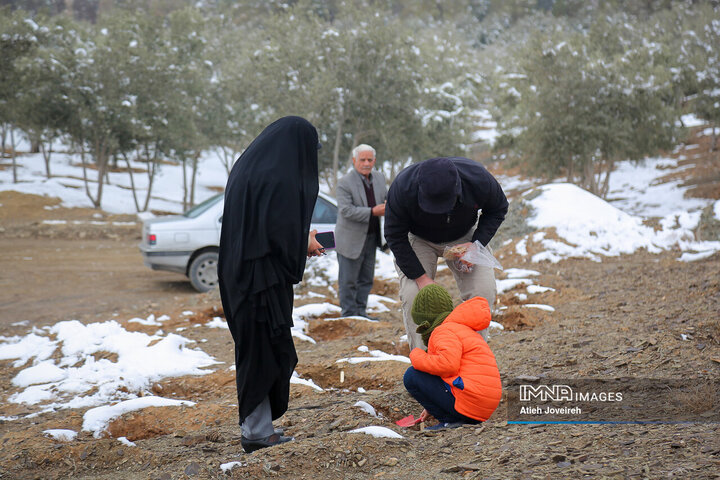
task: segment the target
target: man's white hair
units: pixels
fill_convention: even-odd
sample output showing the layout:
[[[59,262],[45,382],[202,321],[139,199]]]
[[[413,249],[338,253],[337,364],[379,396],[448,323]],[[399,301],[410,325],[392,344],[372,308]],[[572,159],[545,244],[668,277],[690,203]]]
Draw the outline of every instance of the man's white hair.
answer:
[[[357,154],[363,151],[371,151],[374,158],[375,156],[376,158],[376,152],[374,148],[369,145],[365,144],[360,144],[352,150],[352,158],[357,158]]]

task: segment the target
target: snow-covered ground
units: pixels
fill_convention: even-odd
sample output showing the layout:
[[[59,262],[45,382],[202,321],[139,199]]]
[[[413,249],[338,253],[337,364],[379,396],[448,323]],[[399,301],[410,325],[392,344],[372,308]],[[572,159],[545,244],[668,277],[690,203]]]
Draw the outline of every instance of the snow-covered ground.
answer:
[[[85,325],[71,319],[43,329],[34,328],[24,336],[0,337],[0,360],[12,360],[15,367],[27,366],[12,379],[17,391],[7,399],[36,409],[31,416],[68,408],[92,407],[84,415],[83,430],[101,436],[111,420],[125,412],[150,406],[191,404],[185,401],[154,396],[147,392],[151,383],[168,377],[209,374],[218,362],[178,332],[164,332],[163,323],[171,317],[161,315],[127,321],[159,327],[153,335],[126,331],[116,319]],[[634,252],[641,248],[653,253],[671,249],[680,251],[679,260],[690,261],[704,258],[720,250],[720,242],[697,242],[692,232],[699,220],[701,210],[713,201],[684,198],[684,188],[677,182],[659,183],[657,179],[679,169],[676,159],[654,158],[640,164],[621,162],[612,178],[609,203],[571,184],[553,183],[539,187],[541,193],[528,201],[534,213],[526,221],[539,230],[523,238],[513,239],[515,252],[537,263],[540,271],[546,262],[556,262],[562,258],[582,257],[601,262],[602,257]],[[23,155],[18,158],[20,183],[13,184],[11,169],[0,170],[0,191],[11,190],[59,198],[65,207],[92,207],[83,190],[78,156],[55,152],[52,180],[44,179],[44,165],[41,155]],[[319,303],[309,303],[295,309],[293,335],[302,341],[315,342],[307,333],[308,320],[329,314],[338,315],[340,309],[312,289],[334,292],[333,286],[337,281],[337,261],[334,253],[308,260],[304,281],[309,288],[302,300],[317,298]],[[180,213],[182,200],[182,171],[180,167],[164,165],[155,183],[150,209]],[[114,213],[134,213],[135,207],[128,189],[130,184],[128,174],[110,173],[103,198],[102,209]],[[521,270],[505,264],[505,270],[497,281],[499,294],[523,284],[526,290],[515,294],[523,301],[553,288],[535,284],[536,270]],[[226,172],[218,158],[211,154],[202,158],[198,176],[197,203],[214,194],[213,188],[225,186]],[[398,361],[408,363],[409,359],[360,346],[361,356],[335,359],[337,362]],[[391,254],[377,253],[376,277],[393,282],[396,276]],[[372,295],[368,311],[378,313],[399,308],[394,299]],[[60,429],[44,432],[49,438],[74,441],[77,432]],[[369,427],[355,432],[384,437],[398,434],[382,427]],[[311,379],[304,379],[295,374],[292,382],[322,391]],[[148,181],[142,174],[135,174],[135,181],[142,198]],[[651,217],[659,217],[661,229],[656,231],[642,222]],[[217,318],[200,328],[227,328],[223,320]],[[553,311],[552,306],[526,302],[525,307]],[[95,357],[100,351],[116,354],[116,360]],[[526,248],[531,243],[542,248],[531,255]],[[720,204],[714,201],[714,214],[720,221]],[[236,461],[221,466],[224,472],[236,465]],[[520,180],[509,178],[508,183],[523,186]],[[559,239],[546,234],[553,227]],[[369,321],[363,318],[351,318],[347,321]],[[8,422],[17,418],[0,418]]]
[[[562,242],[536,237],[521,238],[517,252],[522,254],[525,240],[534,240],[545,245],[545,251],[533,255],[530,260],[555,262],[563,258],[578,257],[597,259],[601,256],[633,252],[640,248],[656,251],[676,248],[685,253],[681,260],[692,260],[705,257],[720,249],[716,242],[696,242],[692,231],[698,224],[701,210],[713,202],[709,200],[684,197],[687,188],[678,181],[659,182],[660,178],[684,169],[676,159],[657,157],[640,162],[619,162],[610,180],[609,202],[571,185],[552,183],[539,187],[543,194],[529,201],[535,212],[528,222],[537,229],[555,228]],[[44,162],[41,154],[25,154],[18,157],[18,183],[12,183],[12,169],[0,170],[0,191],[10,190],[59,198],[63,207],[93,207],[84,190],[80,156],[62,153],[65,149],[57,144],[52,163],[53,178],[46,180]],[[155,179],[149,209],[177,213],[182,211],[182,166],[163,165]],[[224,166],[216,153],[210,151],[200,159],[196,190],[196,204],[209,197],[225,186],[227,175]],[[104,188],[102,209],[111,213],[137,213],[130,191],[130,176],[126,173],[109,173],[109,181]],[[331,254],[320,261],[309,262],[307,282],[325,286],[337,281],[337,262]],[[394,278],[395,271],[390,254],[379,254],[377,275],[381,278]],[[529,182],[513,177],[501,177],[505,190],[531,191]],[[134,181],[141,204],[147,192],[148,179],[143,173],[134,173]],[[656,233],[642,222],[652,217],[661,219],[662,230]],[[681,159],[691,155],[694,145],[685,145]],[[143,170],[146,164],[131,161],[133,169]],[[715,217],[720,219],[720,202],[714,202]],[[684,118],[685,124],[694,124],[692,118]],[[20,150],[27,149],[27,145],[19,145]],[[91,179],[96,172],[88,171]],[[330,191],[324,184],[321,190]]]
[[[81,159],[80,155],[66,153],[67,147],[58,144],[53,147],[58,150],[52,153],[51,162],[51,179],[45,178],[45,164],[42,154],[23,154],[17,158],[18,166],[18,183],[13,183],[12,169],[8,168],[0,171],[0,191],[9,190],[61,199],[60,206],[70,208],[77,207],[94,208],[85,192]],[[182,166],[170,165],[162,165],[154,180],[153,191],[148,210],[182,213],[183,181]],[[104,185],[101,205],[103,210],[109,213],[136,213],[136,209],[130,189],[131,183],[129,173],[108,173],[109,182]],[[209,152],[201,157],[197,175],[195,203],[199,203],[218,192],[212,188],[224,188],[227,178],[227,173],[218,155],[214,152]],[[149,179],[145,173],[136,173],[147,169],[147,164],[130,160],[130,165],[136,172],[133,177],[139,200],[142,205],[147,193]],[[92,195],[96,196],[96,184],[97,174],[95,170],[87,169]],[[16,149],[20,151],[29,151],[29,145],[21,142]],[[191,170],[187,166],[187,178],[190,178]],[[122,161],[119,166],[123,168],[127,166]]]
[[[541,231],[528,235],[533,241],[542,245],[544,250],[530,257],[533,262],[549,261],[554,263],[564,258],[589,258],[599,262],[601,256],[616,256],[622,254],[630,254],[642,248],[654,254],[664,250],[677,249],[683,252],[679,259],[685,261],[692,261],[707,257],[720,250],[720,242],[696,241],[693,231],[698,225],[702,211],[710,202],[700,202],[695,199],[684,200],[680,195],[669,196],[671,204],[664,206],[659,222],[661,229],[657,231],[653,228],[643,224],[643,220],[652,216],[632,215],[572,184],[560,183],[540,186],[541,194],[528,201],[534,211],[527,223]],[[654,212],[658,212],[657,207],[663,200],[663,190],[658,190],[658,196],[648,206]],[[561,240],[546,238],[546,231],[553,227]],[[515,251],[524,256],[528,255],[523,244]],[[636,209],[645,198],[639,199],[632,203]]]

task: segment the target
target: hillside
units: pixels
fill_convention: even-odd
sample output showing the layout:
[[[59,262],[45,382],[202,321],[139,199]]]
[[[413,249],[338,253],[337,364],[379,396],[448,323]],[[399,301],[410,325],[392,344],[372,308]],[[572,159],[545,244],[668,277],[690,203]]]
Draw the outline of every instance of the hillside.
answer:
[[[542,204],[552,187],[510,171],[494,170],[520,209],[506,223],[494,249],[505,269],[497,274],[499,294],[494,319],[505,328],[492,330],[489,342],[500,368],[506,395],[492,418],[484,425],[437,432],[400,428],[393,422],[421,410],[401,386],[407,352],[397,300],[397,284],[382,255],[372,299],[379,323],[338,317],[331,255],[311,264],[295,295],[297,382],[291,386],[290,410],[277,423],[297,441],[248,455],[242,452],[236,409],[232,341],[225,327],[217,291],[196,295],[181,276],[145,269],[138,251],[139,221],[127,214],[61,206],[60,199],[0,190],[0,240],[4,273],[0,278],[0,385],[2,389],[0,474],[3,478],[152,479],[207,478],[574,478],[585,476],[596,478],[716,478],[720,461],[718,385],[720,366],[720,253],[713,247],[719,222],[712,210],[720,196],[717,152],[710,152],[702,128],[663,160],[641,166],[621,165],[610,204],[598,199],[588,217],[605,218],[605,209],[632,217],[632,232],[653,232],[653,244],[618,253],[588,241],[595,236],[578,227],[574,244],[561,221],[549,227],[541,222]],[[532,379],[622,378],[628,377],[641,386],[653,379],[688,379],[692,384],[677,401],[695,419],[689,424],[557,425],[508,424],[509,391]],[[146,401],[156,399],[194,403],[141,408],[113,414],[101,409],[125,401]],[[677,207],[697,197],[702,202],[688,210],[689,219],[664,210],[656,195]],[[586,258],[566,258],[543,240],[585,249]],[[400,439],[353,431],[365,427],[386,427]],[[665,167],[668,176],[636,182],[649,168]],[[449,272],[440,271],[439,281],[457,295]],[[682,255],[697,254],[702,247],[711,253],[681,262]],[[614,225],[595,225],[619,240]],[[142,360],[155,347],[153,361]]]

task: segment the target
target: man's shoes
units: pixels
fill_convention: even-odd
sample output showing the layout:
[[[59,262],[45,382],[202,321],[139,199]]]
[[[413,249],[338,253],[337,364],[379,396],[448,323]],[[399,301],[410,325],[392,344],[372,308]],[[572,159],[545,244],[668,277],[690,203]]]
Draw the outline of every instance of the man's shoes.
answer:
[[[259,449],[274,446],[283,443],[289,442],[294,440],[294,437],[286,437],[275,433],[268,437],[255,440],[250,440],[243,436],[241,438],[241,445],[246,453],[251,453]]]
[[[464,424],[461,422],[450,422],[452,423],[444,422],[439,422],[438,424],[428,427],[425,428],[425,430],[436,431],[440,430],[457,428],[462,426]]]
[[[367,314],[361,314],[363,315],[358,315],[372,321],[379,321],[379,319],[378,317],[374,317]]]

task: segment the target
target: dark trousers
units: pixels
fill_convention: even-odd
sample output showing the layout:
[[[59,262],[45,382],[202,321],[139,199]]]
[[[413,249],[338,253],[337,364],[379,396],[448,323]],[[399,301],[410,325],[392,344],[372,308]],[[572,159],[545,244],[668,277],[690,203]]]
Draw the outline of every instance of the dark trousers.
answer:
[[[377,233],[367,235],[360,256],[356,259],[347,258],[338,253],[337,255],[339,270],[338,281],[340,302],[343,316],[366,315],[368,297],[373,284],[377,242]]]
[[[455,399],[446,383],[440,377],[417,370],[411,366],[406,371],[404,375],[404,385],[408,392],[432,415],[440,422],[451,423],[458,423],[476,424],[481,422],[465,416],[457,412],[454,407]]]

